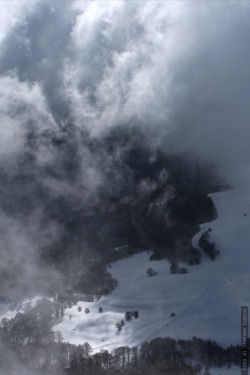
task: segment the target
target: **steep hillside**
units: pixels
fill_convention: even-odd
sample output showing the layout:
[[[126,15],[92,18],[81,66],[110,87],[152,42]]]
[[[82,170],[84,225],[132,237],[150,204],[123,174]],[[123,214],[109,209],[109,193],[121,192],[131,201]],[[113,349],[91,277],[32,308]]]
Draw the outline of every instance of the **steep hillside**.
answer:
[[[250,304],[249,288],[250,284],[250,256],[248,245],[250,238],[250,197],[247,190],[230,190],[211,195],[218,212],[218,218],[212,222],[201,224],[201,230],[193,239],[193,245],[199,247],[198,243],[202,234],[210,228],[209,234],[210,240],[215,242],[220,252],[213,262],[208,255],[204,254],[200,265],[186,266],[187,273],[181,274],[171,274],[170,269],[170,264],[167,260],[155,261],[150,261],[150,251],[138,254],[126,259],[118,261],[112,264],[109,270],[118,281],[118,286],[111,294],[95,302],[79,302],[76,306],[66,309],[64,319],[56,328],[62,332],[65,341],[78,344],[84,341],[89,342],[95,350],[123,345],[133,346],[155,337],[166,336],[189,339],[196,336],[206,339],[212,339],[224,346],[240,343],[240,306]],[[139,315],[137,319],[126,320],[124,315],[126,311],[138,311]],[[155,271],[157,275],[150,277],[145,273],[150,266]],[[125,323],[119,334],[115,325],[123,319]],[[90,310],[86,315],[85,308]],[[99,313],[99,307],[104,310]]]

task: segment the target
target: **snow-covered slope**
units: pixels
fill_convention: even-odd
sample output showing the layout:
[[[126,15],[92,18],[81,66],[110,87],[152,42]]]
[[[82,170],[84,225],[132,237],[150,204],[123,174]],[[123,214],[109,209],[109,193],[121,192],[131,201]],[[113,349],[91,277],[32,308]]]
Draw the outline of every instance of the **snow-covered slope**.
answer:
[[[240,371],[239,367],[235,366],[231,366],[228,368],[229,367],[215,368],[210,368],[209,371],[210,375],[237,375],[241,372]]]
[[[159,336],[167,336],[186,339],[196,336],[201,338],[212,339],[224,346],[240,343],[240,305],[248,305],[250,301],[250,199],[249,190],[244,190],[233,190],[217,193],[211,195],[218,212],[218,217],[215,221],[201,225],[202,231],[194,237],[193,241],[196,246],[202,232],[211,227],[210,239],[215,241],[221,253],[216,260],[212,261],[204,255],[200,266],[188,266],[188,274],[174,275],[169,272],[170,265],[166,260],[149,262],[150,252],[145,252],[112,264],[110,271],[119,283],[118,287],[109,295],[93,303],[81,302],[66,311],[63,321],[55,327],[62,332],[65,341],[77,344],[89,342],[96,351],[102,348],[111,349],[118,345],[136,345]],[[129,310],[137,310],[140,317],[126,323],[120,334],[116,333],[115,324],[124,318],[124,313]],[[153,277],[148,277],[145,272],[151,266],[158,274]],[[91,310],[87,315],[83,310],[87,307]],[[103,307],[103,313],[98,312],[99,307]],[[82,307],[82,311],[78,311],[78,306]],[[170,317],[172,313],[176,313],[174,317]]]

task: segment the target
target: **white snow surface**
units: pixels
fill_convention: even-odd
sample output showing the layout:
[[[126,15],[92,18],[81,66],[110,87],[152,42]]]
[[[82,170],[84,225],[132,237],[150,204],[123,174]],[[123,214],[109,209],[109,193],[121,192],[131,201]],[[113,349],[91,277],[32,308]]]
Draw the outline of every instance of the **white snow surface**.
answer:
[[[76,344],[87,342],[93,347],[94,351],[98,351],[102,348],[110,350],[115,347],[124,345],[133,346],[156,337],[168,337],[190,339],[194,336],[201,338],[214,340],[224,347],[240,343],[240,311],[241,305],[249,305],[250,298],[250,190],[246,188],[210,194],[217,208],[218,218],[214,221],[209,223],[201,224],[201,231],[192,239],[195,246],[204,230],[211,228],[210,239],[214,241],[221,253],[213,262],[203,253],[201,265],[195,266],[185,266],[188,270],[188,274],[171,274],[169,270],[170,266],[169,261],[148,261],[151,253],[146,251],[128,258],[115,262],[109,270],[118,281],[118,286],[110,295],[103,297],[98,301],[92,302],[80,302],[71,308],[66,309],[63,321],[55,327],[62,332],[64,341]],[[121,333],[117,335],[115,325],[124,318],[124,313],[129,310],[137,310],[140,318],[125,323]],[[145,272],[151,266],[158,274],[153,277],[148,277]],[[90,308],[90,313],[86,314],[83,309]],[[215,374],[224,373],[216,368]],[[103,307],[103,313],[98,312],[99,307]],[[82,306],[82,311],[78,312],[78,306]],[[173,318],[170,313],[176,313]]]
[[[209,369],[209,373],[212,375],[239,375],[240,373],[240,368],[236,366],[231,366],[228,368],[229,367],[214,368],[214,367]]]

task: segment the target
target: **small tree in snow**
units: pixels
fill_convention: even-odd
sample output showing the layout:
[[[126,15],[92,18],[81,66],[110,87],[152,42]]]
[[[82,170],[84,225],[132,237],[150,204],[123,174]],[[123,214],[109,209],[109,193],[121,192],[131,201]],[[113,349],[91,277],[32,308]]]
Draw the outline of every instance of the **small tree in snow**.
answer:
[[[132,319],[132,312],[130,311],[126,311],[125,316],[125,320],[127,321]]]
[[[155,274],[157,274],[155,270],[154,271],[151,267],[149,268],[148,268],[146,272],[147,276],[152,277],[157,275]]]
[[[175,261],[173,261],[170,267],[170,271],[173,275],[174,274],[178,273],[179,269],[178,263]]]
[[[120,333],[122,330],[123,324],[120,322],[119,322],[115,324],[116,330],[117,328],[117,333]]]
[[[138,319],[139,315],[139,312],[137,311],[133,311],[133,315],[135,319]]]
[[[188,273],[188,271],[186,267],[181,267],[183,268],[180,268],[178,273],[180,274],[184,274]]]

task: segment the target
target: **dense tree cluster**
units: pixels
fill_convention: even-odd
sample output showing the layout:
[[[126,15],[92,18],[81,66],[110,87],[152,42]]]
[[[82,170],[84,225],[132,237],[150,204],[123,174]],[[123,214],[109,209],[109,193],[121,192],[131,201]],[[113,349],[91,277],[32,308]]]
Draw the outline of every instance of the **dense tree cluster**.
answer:
[[[150,342],[146,342],[140,347],[119,347],[111,351],[103,350],[96,354],[92,354],[92,349],[88,343],[76,346],[63,342],[62,333],[53,330],[54,324],[63,318],[64,305],[44,299],[37,301],[35,306],[24,313],[19,313],[12,319],[2,319],[0,326],[0,348],[1,352],[0,363],[0,371],[6,375],[21,375],[51,374],[62,375],[66,374],[75,375],[114,374],[118,371],[123,374],[160,374],[168,369],[168,373],[176,375],[189,373],[195,375],[202,374],[201,369],[213,366],[227,366],[240,364],[240,346],[232,346],[224,349],[214,342],[209,340],[203,340],[195,337],[191,340],[176,340],[169,338],[156,338]],[[116,325],[119,331],[125,324],[125,320],[129,320],[133,317],[137,319],[140,314],[136,311],[127,311],[123,320]]]
[[[138,319],[139,315],[139,312],[137,311],[126,311],[124,315],[124,319],[123,319],[119,322],[115,324],[116,329],[118,334],[121,332],[123,327],[124,327],[125,323],[126,322],[131,321],[132,318]]]
[[[170,267],[170,272],[173,274],[184,274],[188,273],[188,271],[186,267],[179,267],[178,263],[174,261],[174,263],[173,261]]]
[[[157,275],[157,272],[151,267],[149,267],[146,272],[147,276],[152,277]]]
[[[100,296],[109,293],[117,284],[105,267],[111,262],[149,248],[153,249],[153,259],[166,258],[191,264],[198,264],[200,260],[200,253],[192,247],[191,240],[194,234],[198,232],[200,223],[214,219],[216,215],[214,204],[207,194],[217,190],[218,180],[214,175],[214,169],[210,167],[199,167],[191,160],[165,152],[153,146],[140,128],[121,125],[109,130],[101,139],[93,139],[85,132],[81,133],[68,123],[57,135],[53,131],[37,134],[32,128],[27,136],[26,152],[20,157],[18,166],[10,177],[4,169],[0,169],[1,192],[0,207],[4,214],[17,220],[28,227],[39,208],[44,219],[36,223],[41,233],[50,233],[51,227],[58,228],[57,234],[51,241],[41,242],[37,255],[38,264],[54,275],[54,271],[61,276],[54,281],[35,279],[37,285],[27,282],[21,262],[8,265],[0,276],[1,289],[0,298],[7,298],[12,294],[18,293],[14,297],[27,296],[29,290],[35,288],[37,293],[74,294],[74,292]],[[83,179],[82,174],[89,165],[84,164],[83,152],[94,163],[93,168],[103,182],[92,192],[88,185],[88,179]],[[56,162],[44,168],[37,162],[36,153],[42,146],[51,151],[56,158]],[[51,185],[58,186],[59,192],[54,193]],[[120,247],[120,251],[115,251],[115,247]],[[47,182],[54,181],[52,185]]]
[[[123,326],[124,328],[125,322],[123,319],[121,321],[116,323],[115,326],[117,330],[116,332],[119,334],[122,330]]]
[[[194,337],[192,340],[177,340],[170,338],[157,338],[149,342],[146,342],[139,347],[118,347],[110,351],[103,349],[99,352],[94,354],[90,345],[86,343],[77,346],[62,342],[62,337],[58,332],[51,335],[49,340],[35,340],[31,343],[23,338],[10,342],[6,341],[3,331],[1,329],[0,340],[0,348],[1,352],[0,363],[0,371],[6,375],[53,375],[111,375],[115,374],[138,375],[159,375],[163,374],[172,375],[200,375],[205,373],[205,371],[211,367],[231,366],[232,364],[240,366],[240,346],[231,346],[225,349],[221,347],[213,341],[199,339]],[[17,336],[20,335],[22,325],[20,322],[20,328],[17,332]],[[48,337],[48,333],[43,332],[43,338]],[[9,330],[6,326],[4,330]]]
[[[139,312],[137,311],[126,311],[125,316],[125,320],[128,321],[132,319],[134,317],[136,320],[139,316]]]
[[[210,242],[209,239],[209,234],[210,230],[207,230],[203,232],[200,238],[198,243],[201,248],[203,249],[204,253],[208,255],[209,256],[211,260],[215,260],[215,259],[219,254],[219,250],[217,250],[214,242]]]
[[[65,306],[62,305],[44,298],[37,301],[35,306],[26,312],[24,313],[19,312],[13,319],[8,319],[6,318],[2,319],[0,326],[0,336],[2,344],[9,345],[22,345],[23,343],[34,344],[42,344],[60,341],[61,336],[60,332],[56,332],[51,328],[63,318]]]
[[[63,343],[61,333],[53,330],[54,324],[62,319],[64,309],[70,302],[76,303],[80,295],[85,294],[92,298],[110,293],[119,284],[108,271],[107,265],[114,261],[149,248],[153,250],[152,260],[166,258],[171,262],[185,262],[191,265],[200,264],[201,252],[192,246],[192,238],[199,230],[199,223],[215,219],[216,215],[214,204],[207,194],[216,190],[217,181],[210,169],[203,170],[181,157],[166,153],[159,149],[152,148],[138,128],[116,127],[100,139],[90,139],[87,134],[77,134],[69,125],[59,137],[49,133],[38,135],[34,134],[27,138],[27,150],[20,158],[18,167],[10,178],[4,170],[0,170],[1,194],[4,198],[0,205],[4,214],[28,225],[39,205],[43,219],[36,224],[43,234],[54,225],[59,232],[51,241],[43,242],[36,254],[39,266],[59,276],[53,283],[48,279],[34,286],[36,292],[45,291],[56,296],[56,303],[43,299],[37,302],[36,306],[25,313],[18,313],[15,318],[2,320],[0,327],[0,337],[1,349],[0,368],[4,374],[34,374],[38,373],[55,374],[111,374],[117,371],[134,374],[160,373],[166,368],[170,374],[198,373],[173,339],[158,339],[139,348],[118,348],[111,352],[104,351],[91,356],[91,349],[87,344],[76,346]],[[32,282],[23,276],[22,262],[9,266],[0,275],[0,298],[18,298],[29,293]],[[94,160],[103,182],[91,196],[87,181],[82,182],[82,150],[87,152],[88,160]],[[36,151],[42,143],[56,155],[57,164],[42,168],[36,160]],[[212,259],[215,250],[206,237],[199,244]],[[48,186],[51,179],[56,185],[71,187],[56,194]],[[138,312],[129,312],[128,316],[138,318]],[[121,321],[117,329],[121,329],[125,323]],[[12,372],[11,363],[18,364]],[[155,272],[151,267],[150,276],[154,276]],[[238,349],[234,347],[230,353],[236,353]],[[187,357],[195,355],[188,352]],[[118,252],[114,247],[121,247]]]

